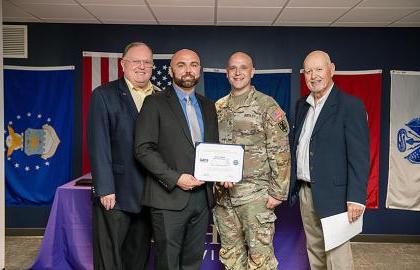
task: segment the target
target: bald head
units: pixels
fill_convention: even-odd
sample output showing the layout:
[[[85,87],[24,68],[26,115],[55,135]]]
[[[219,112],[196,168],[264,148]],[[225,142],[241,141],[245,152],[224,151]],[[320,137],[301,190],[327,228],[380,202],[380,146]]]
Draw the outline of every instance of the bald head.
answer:
[[[253,68],[253,61],[251,57],[247,54],[243,52],[235,52],[229,57],[227,65],[229,67],[231,61],[235,61],[235,60],[239,59],[244,62],[245,62]]]
[[[253,62],[251,57],[247,54],[242,52],[236,52],[231,55],[227,63],[226,73],[228,81],[231,85],[233,95],[240,95],[246,92],[251,89],[251,80],[254,74],[255,70],[253,66]]]
[[[335,71],[335,67],[333,63],[332,63],[328,54],[322,51],[312,51],[305,59],[303,65],[306,84],[309,89],[313,94],[316,99],[320,98],[330,89],[333,84],[333,80],[332,79]]]
[[[181,89],[187,93],[192,92],[199,81],[200,75],[200,69],[201,69],[199,57],[197,53],[191,50],[187,49],[181,49],[174,54],[171,60],[170,66],[169,73],[173,80],[174,84],[181,88]]]
[[[179,61],[180,58],[189,58],[193,59],[193,58],[197,60],[198,58],[198,63],[200,63],[200,60],[198,54],[192,50],[188,49],[182,49],[178,51],[172,56],[170,64],[171,66],[178,61]]]
[[[316,59],[325,63],[325,65],[331,64],[331,61],[329,56],[326,52],[318,50],[317,50],[308,54],[304,61],[303,65],[305,69],[305,63],[308,61],[312,61],[310,60]]]

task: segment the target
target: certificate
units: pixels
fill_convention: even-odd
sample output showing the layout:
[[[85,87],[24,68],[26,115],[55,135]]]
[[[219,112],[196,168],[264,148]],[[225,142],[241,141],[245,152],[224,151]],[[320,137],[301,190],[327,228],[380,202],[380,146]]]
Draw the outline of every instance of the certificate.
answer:
[[[347,212],[342,213],[324,218],[321,219],[322,228],[324,236],[325,251],[328,251],[342,244],[361,232],[362,232],[363,222],[363,215],[358,218],[357,220],[349,224]]]
[[[238,182],[242,180],[243,161],[244,153],[244,146],[240,145],[217,144],[213,143],[201,143],[196,146],[194,177],[202,181],[209,181]]]

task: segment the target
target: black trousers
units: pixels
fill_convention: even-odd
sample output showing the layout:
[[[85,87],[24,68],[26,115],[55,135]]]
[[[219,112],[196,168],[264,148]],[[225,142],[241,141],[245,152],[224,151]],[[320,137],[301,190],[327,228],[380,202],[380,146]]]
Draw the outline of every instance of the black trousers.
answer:
[[[203,259],[205,241],[208,225],[209,209],[208,211],[205,189],[192,192],[190,199],[185,208],[179,211],[159,209],[152,208],[151,212],[153,232],[156,250],[155,265],[157,270],[199,270]]]
[[[95,270],[139,270],[146,269],[150,249],[151,235],[150,213],[148,208],[143,208],[140,213],[131,213],[119,210],[105,210],[97,197],[93,202],[93,261]]]

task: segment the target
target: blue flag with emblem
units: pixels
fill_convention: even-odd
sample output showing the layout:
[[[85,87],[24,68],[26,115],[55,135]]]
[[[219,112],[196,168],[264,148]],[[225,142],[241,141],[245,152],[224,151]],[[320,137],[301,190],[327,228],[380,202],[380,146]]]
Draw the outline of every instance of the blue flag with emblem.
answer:
[[[74,67],[20,67],[4,66],[4,101],[5,113],[4,118],[5,144],[6,205],[44,205],[52,203],[56,188],[71,179],[73,111]]]
[[[254,87],[259,91],[273,97],[287,115],[289,114],[290,102],[291,74],[292,69],[275,69],[273,70],[256,70],[251,82]],[[215,101],[228,94],[231,89],[230,85],[226,77],[226,73],[225,69],[204,68],[204,74],[205,96]]]

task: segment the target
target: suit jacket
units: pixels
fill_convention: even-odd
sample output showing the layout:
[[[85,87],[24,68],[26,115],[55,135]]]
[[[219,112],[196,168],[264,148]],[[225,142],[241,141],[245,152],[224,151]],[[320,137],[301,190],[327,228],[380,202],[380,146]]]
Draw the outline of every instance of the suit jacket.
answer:
[[[369,146],[369,132],[367,122],[367,115],[362,102],[354,97],[344,93],[334,86],[331,91],[321,111],[314,128],[310,139],[309,154],[309,161],[312,196],[315,210],[320,218],[329,216],[347,211],[347,201],[365,204],[370,163]],[[297,162],[296,151],[306,115],[310,105],[306,101],[307,97],[303,97],[296,103],[296,111],[292,142],[292,170],[289,200],[292,204],[298,199],[299,186],[296,182],[296,170]]]
[[[147,177],[144,196],[143,197],[143,204],[154,208],[172,210],[182,210],[186,205],[192,192],[180,189],[176,184],[181,174],[186,173],[193,175],[194,170],[195,150],[191,137],[188,124],[175,91],[172,87],[171,89],[150,96],[146,98],[136,123],[135,150],[136,158],[150,173]],[[218,132],[217,117],[214,103],[208,99],[196,93],[197,98],[201,109],[204,127],[204,142],[218,142]],[[205,184],[207,198],[207,202],[210,209],[214,204],[212,185],[210,182]]]
[[[101,196],[116,193],[116,204],[114,208],[130,212],[137,213],[141,211],[141,198],[143,193],[145,177],[145,172],[136,161],[133,153],[134,143],[134,128],[138,113],[133,99],[124,78],[110,82],[95,89],[92,94],[89,109],[87,125],[87,133],[88,149],[92,172],[94,196]]]

